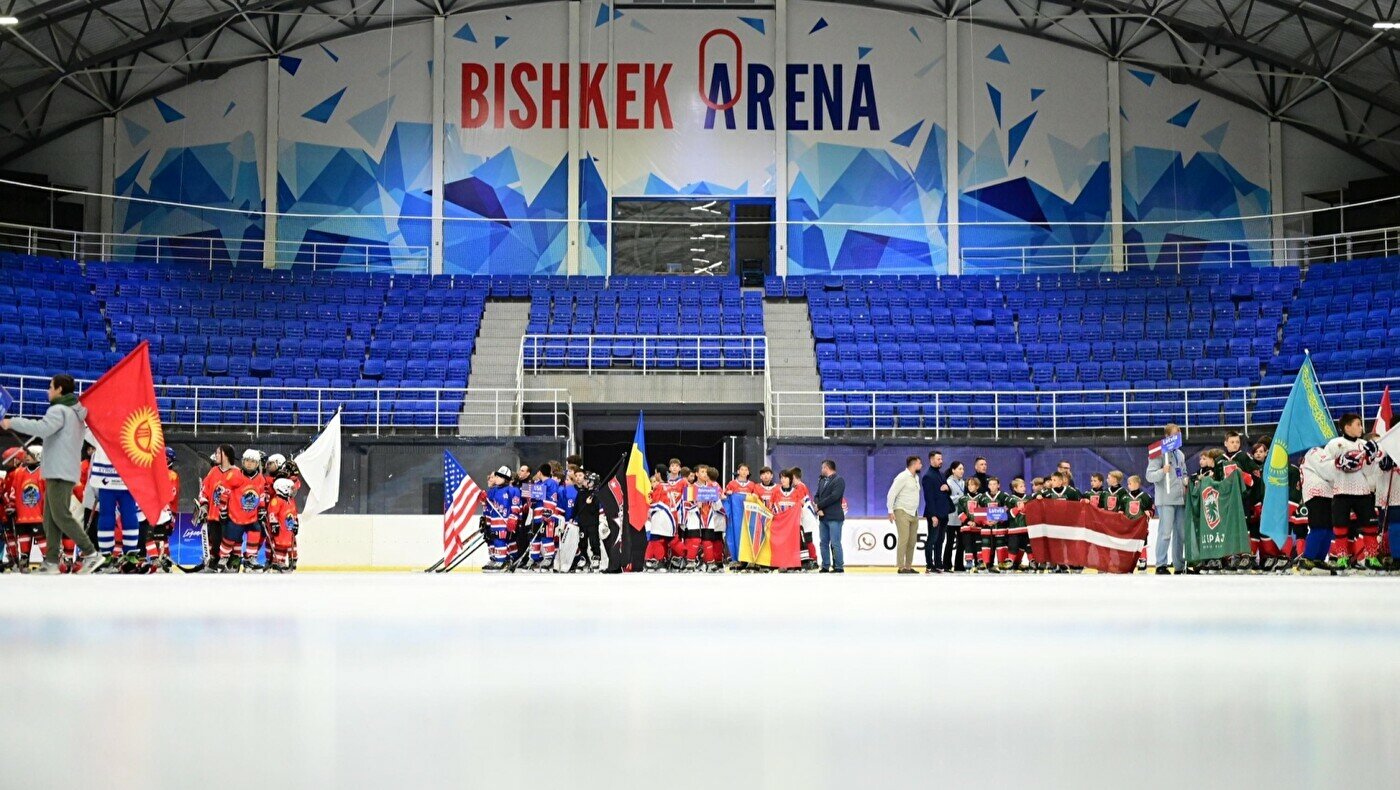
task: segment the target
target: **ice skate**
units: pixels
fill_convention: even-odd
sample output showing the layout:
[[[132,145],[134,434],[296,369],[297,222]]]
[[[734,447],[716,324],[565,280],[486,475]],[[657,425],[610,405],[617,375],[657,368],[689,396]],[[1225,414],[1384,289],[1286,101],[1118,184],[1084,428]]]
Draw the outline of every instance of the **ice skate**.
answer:
[[[721,573],[725,570],[723,564],[719,562],[711,562],[706,565],[705,570],[708,573]]]
[[[504,563],[494,561],[486,563],[480,570],[484,573],[497,573],[503,571],[505,567]]]
[[[121,560],[109,554],[101,555],[104,561],[92,572],[100,574],[116,574],[121,572]]]
[[[685,561],[683,568],[684,572],[690,573],[691,572],[695,572],[699,567],[698,562],[692,559]]]

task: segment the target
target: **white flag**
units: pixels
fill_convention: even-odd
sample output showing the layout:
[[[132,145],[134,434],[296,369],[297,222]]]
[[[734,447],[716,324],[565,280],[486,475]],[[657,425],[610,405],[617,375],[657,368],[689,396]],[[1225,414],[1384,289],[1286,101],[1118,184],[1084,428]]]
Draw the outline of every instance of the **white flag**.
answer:
[[[304,518],[327,511],[338,503],[341,460],[341,432],[340,413],[337,412],[310,447],[298,455],[294,460],[308,489],[308,499],[300,514]]]
[[[1378,443],[1383,452],[1390,456],[1396,463],[1400,463],[1400,424],[1388,430],[1379,440]]]

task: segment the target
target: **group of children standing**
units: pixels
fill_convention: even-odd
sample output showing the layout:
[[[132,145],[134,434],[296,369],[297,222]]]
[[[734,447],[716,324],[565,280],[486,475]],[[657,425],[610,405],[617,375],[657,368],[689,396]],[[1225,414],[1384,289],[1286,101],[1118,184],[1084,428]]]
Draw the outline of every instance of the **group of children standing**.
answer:
[[[295,570],[297,559],[296,535],[299,529],[299,516],[295,496],[301,485],[298,468],[279,454],[266,455],[257,449],[246,449],[235,466],[235,448],[224,443],[210,457],[211,466],[203,479],[196,503],[195,523],[203,525],[205,549],[204,571],[226,573],[271,571],[281,573]],[[266,564],[258,561],[265,539],[267,544]]]

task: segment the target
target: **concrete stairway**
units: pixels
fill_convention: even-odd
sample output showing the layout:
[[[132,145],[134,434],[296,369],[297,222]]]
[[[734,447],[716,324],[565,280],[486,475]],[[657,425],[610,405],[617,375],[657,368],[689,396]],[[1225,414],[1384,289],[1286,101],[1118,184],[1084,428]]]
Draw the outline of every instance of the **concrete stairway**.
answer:
[[[459,424],[459,434],[466,436],[503,436],[520,435],[522,431],[514,395],[498,390],[512,390],[518,386],[520,343],[528,325],[529,303],[524,301],[506,301],[488,300],[484,309],[482,323],[472,358],[469,387]]]
[[[764,301],[764,316],[768,350],[768,372],[772,391],[782,393],[819,393],[821,386],[816,361],[807,302]],[[821,397],[817,394],[785,396],[778,405],[779,433],[784,436],[821,436],[823,424]],[[774,415],[769,412],[768,417],[771,430]]]

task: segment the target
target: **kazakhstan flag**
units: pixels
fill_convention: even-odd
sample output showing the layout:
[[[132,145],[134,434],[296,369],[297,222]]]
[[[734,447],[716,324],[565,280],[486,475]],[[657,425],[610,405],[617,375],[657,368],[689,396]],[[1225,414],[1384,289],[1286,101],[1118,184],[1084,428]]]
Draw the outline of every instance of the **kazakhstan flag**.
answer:
[[[1289,456],[1325,444],[1337,435],[1318,386],[1315,371],[1309,357],[1305,357],[1282,412],[1264,470],[1265,494],[1261,516],[1261,529],[1264,535],[1281,544],[1287,536],[1288,487],[1289,483]]]

